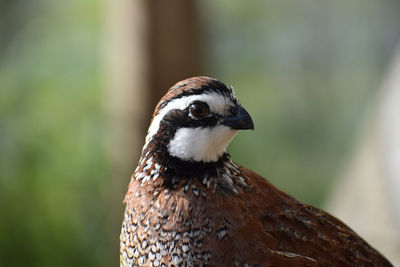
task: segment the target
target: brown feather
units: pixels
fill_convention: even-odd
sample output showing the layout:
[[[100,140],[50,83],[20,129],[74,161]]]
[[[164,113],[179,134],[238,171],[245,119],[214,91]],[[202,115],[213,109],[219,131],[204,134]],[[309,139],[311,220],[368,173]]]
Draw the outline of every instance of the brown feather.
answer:
[[[174,248],[181,247],[187,242],[189,251],[193,256],[192,266],[202,265],[207,266],[231,266],[237,265],[264,266],[392,266],[389,262],[348,227],[338,220],[320,209],[302,203],[276,188],[260,176],[244,168],[240,168],[238,174],[248,186],[244,186],[235,179],[234,186],[238,193],[227,192],[214,180],[209,187],[197,180],[187,185],[181,184],[173,190],[163,188],[161,180],[143,184],[134,180],[130,185],[126,199],[127,205],[124,225],[128,228],[132,228],[132,224],[136,225],[136,231],[125,232],[131,241],[130,246],[136,247],[145,240],[150,247],[152,238],[166,243],[171,238],[175,240]],[[172,249],[159,261],[167,264],[171,263],[174,249]],[[197,261],[197,255],[201,260]]]

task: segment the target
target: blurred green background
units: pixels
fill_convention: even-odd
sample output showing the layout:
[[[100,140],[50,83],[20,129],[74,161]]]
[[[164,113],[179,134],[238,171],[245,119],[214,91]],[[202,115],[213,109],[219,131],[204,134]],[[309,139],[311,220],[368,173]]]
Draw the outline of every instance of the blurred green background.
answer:
[[[103,1],[0,0],[0,266],[116,266],[118,262],[118,237],[106,217],[122,218],[121,208],[110,205],[111,166],[105,142],[109,132],[104,97],[106,73],[104,65],[105,27],[104,18],[107,10]],[[215,77],[233,86],[242,103],[252,114],[257,131],[240,133],[229,148],[234,159],[241,164],[260,173],[280,188],[309,203],[320,206],[329,192],[329,187],[340,170],[358,136],[358,131],[375,97],[386,66],[390,59],[400,32],[400,2],[392,0],[347,0],[325,1],[306,0],[268,1],[213,1],[197,1],[197,10],[200,20],[203,74]],[[128,184],[129,174],[120,178]],[[117,198],[122,200],[124,191]]]

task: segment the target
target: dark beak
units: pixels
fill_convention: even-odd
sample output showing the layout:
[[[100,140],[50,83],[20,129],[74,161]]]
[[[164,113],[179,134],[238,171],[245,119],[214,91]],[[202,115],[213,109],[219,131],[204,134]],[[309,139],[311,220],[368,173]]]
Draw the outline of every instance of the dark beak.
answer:
[[[250,129],[254,130],[254,124],[252,119],[249,114],[244,108],[239,105],[237,105],[231,110],[233,111],[231,116],[224,117],[222,120],[221,124],[229,127],[236,130],[243,130]]]

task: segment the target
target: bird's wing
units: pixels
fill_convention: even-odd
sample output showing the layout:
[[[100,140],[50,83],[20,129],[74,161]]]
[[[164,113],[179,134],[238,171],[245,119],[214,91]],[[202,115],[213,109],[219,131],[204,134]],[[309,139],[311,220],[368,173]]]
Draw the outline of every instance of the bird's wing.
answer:
[[[242,167],[241,174],[251,189],[240,192],[241,197],[254,221],[251,225],[259,224],[258,231],[262,231],[261,236],[265,238],[264,249],[274,262],[279,263],[284,267],[284,262],[291,261],[296,264],[302,262],[312,266],[317,263],[323,265],[356,266],[392,266],[387,259],[374,249],[346,225],[329,214],[319,209],[301,202],[278,189],[259,175]]]

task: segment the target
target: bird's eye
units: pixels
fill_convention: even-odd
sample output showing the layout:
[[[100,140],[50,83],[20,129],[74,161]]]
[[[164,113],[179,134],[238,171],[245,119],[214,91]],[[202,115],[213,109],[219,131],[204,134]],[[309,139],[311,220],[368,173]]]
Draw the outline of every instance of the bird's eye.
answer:
[[[196,103],[192,103],[189,107],[189,111],[192,116],[196,118],[202,118],[208,115],[209,113],[209,108],[207,104],[200,102],[194,102]]]

